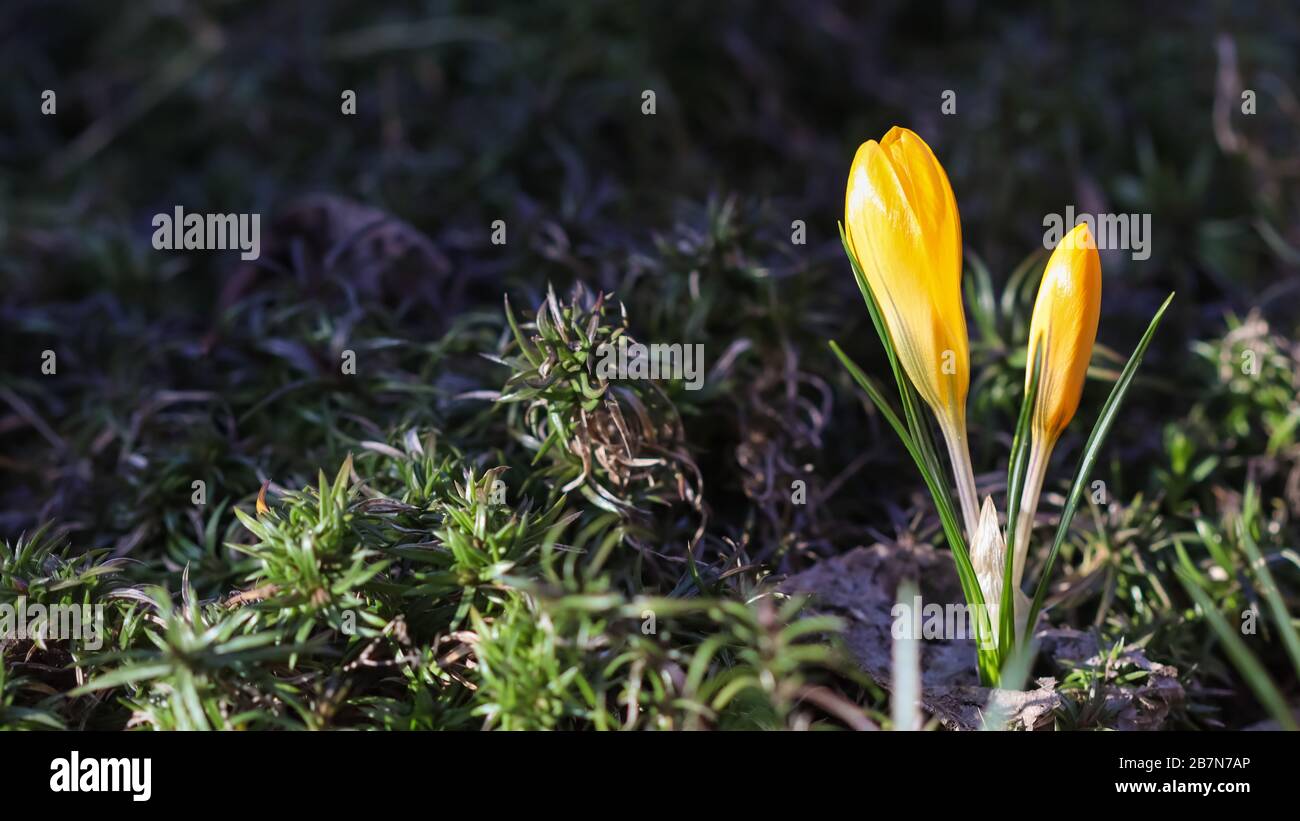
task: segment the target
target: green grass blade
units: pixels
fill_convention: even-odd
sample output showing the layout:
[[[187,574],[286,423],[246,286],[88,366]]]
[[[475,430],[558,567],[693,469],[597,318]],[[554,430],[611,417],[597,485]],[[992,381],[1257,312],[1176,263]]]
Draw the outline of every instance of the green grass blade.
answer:
[[[1204,613],[1206,620],[1217,635],[1229,657],[1261,703],[1285,729],[1293,731],[1299,729],[1285,699],[1261,663],[1249,649],[1241,638],[1218,610],[1210,596],[1196,584],[1189,574],[1181,568],[1176,568],[1175,572],[1186,591]]]
[[[1250,533],[1244,515],[1237,520],[1238,540],[1247,554],[1251,566],[1277,625],[1287,652],[1298,675],[1300,675],[1300,641],[1285,602],[1261,552]]]
[[[1001,347],[1006,345],[997,328],[997,319],[998,313],[991,275],[987,267],[979,257],[972,253],[968,255],[971,276],[965,279],[965,290],[966,304],[971,306],[971,314],[985,344]]]
[[[920,457],[909,432],[878,388],[874,383],[839,346],[836,341],[832,340],[827,343],[843,365],[857,383],[867,394],[872,403],[881,413],[903,442],[910,455],[920,464]]]

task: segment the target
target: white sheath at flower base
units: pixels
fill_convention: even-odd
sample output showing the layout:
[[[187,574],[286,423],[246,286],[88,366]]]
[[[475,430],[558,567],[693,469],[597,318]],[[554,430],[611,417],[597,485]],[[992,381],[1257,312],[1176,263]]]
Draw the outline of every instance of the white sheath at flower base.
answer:
[[[1006,547],[996,508],[991,497],[986,497],[982,506],[975,535],[971,546],[971,561],[981,589],[993,634],[991,643],[996,644],[1002,599],[1006,552]],[[1030,604],[1029,599],[1017,587],[1014,591],[1016,636],[1023,635],[1025,622]]]

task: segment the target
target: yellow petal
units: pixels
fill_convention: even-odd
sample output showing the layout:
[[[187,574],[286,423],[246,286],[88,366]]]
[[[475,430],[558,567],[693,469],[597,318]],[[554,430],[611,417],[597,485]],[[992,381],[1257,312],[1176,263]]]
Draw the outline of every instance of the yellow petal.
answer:
[[[905,372],[920,394],[938,415],[963,418],[969,383],[969,346],[961,294],[961,228],[956,202],[948,178],[929,146],[912,131],[894,126],[879,143],[869,140],[859,148],[851,168],[846,193],[846,230],[850,249],[868,281]]]
[[[1041,345],[1043,361],[1033,423],[1035,435],[1050,446],[1068,424],[1077,410],[1096,335],[1099,318],[1101,287],[1100,259],[1092,237],[1086,224],[1079,224],[1058,244],[1047,264],[1037,297],[1031,324],[1026,386],[1031,381],[1034,362]]]

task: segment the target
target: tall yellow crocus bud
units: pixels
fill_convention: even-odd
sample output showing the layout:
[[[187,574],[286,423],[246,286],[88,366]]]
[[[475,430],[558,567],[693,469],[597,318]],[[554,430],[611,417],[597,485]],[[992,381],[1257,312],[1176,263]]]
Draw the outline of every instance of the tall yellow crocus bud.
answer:
[[[848,244],[874,295],[903,370],[935,414],[948,446],[968,534],[974,534],[977,523],[976,497],[966,438],[966,402],[969,385],[969,346],[961,292],[962,254],[961,229],[956,201],[946,173],[927,144],[912,131],[895,126],[878,142],[872,140],[860,145],[851,168],[846,193],[845,219]]]
[[[1078,407],[1096,336],[1100,311],[1101,281],[1100,259],[1092,236],[1086,224],[1079,224],[1060,242],[1047,263],[1036,301],[1030,329],[1026,386],[1028,390],[1036,357],[1042,352],[1039,386],[1030,426],[1031,438],[1030,457],[1014,542],[1015,558],[1014,570],[1017,586],[1022,576],[1028,541],[1050,455],[1061,433],[1072,419]]]

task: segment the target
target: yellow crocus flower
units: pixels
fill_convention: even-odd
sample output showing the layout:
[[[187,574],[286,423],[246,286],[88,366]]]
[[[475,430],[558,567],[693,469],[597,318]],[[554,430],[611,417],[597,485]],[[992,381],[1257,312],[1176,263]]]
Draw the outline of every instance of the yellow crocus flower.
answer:
[[[1038,397],[1034,408],[1033,429],[1035,436],[1054,443],[1076,412],[1095,341],[1099,318],[1101,287],[1100,259],[1087,224],[1079,224],[1059,243],[1048,262],[1036,301],[1030,329],[1029,362],[1026,373],[1026,390],[1031,379],[1033,363],[1040,347],[1044,352]]]
[[[1030,330],[1026,384],[1027,391],[1036,357],[1042,352],[1039,386],[1030,426],[1031,438],[1029,462],[1014,543],[1015,556],[1014,577],[1018,585],[1022,576],[1030,533],[1050,455],[1061,433],[1073,417],[1078,407],[1096,336],[1099,318],[1101,290],[1100,258],[1087,224],[1079,224],[1060,242],[1047,263],[1035,304]]]
[[[935,414],[949,449],[968,534],[974,534],[977,522],[976,497],[966,438],[966,402],[969,385],[969,345],[961,291],[962,257],[961,227],[956,201],[946,173],[927,144],[911,130],[895,126],[878,142],[870,140],[860,146],[851,167],[846,193],[845,218],[848,245],[870,287],[906,375]]]

